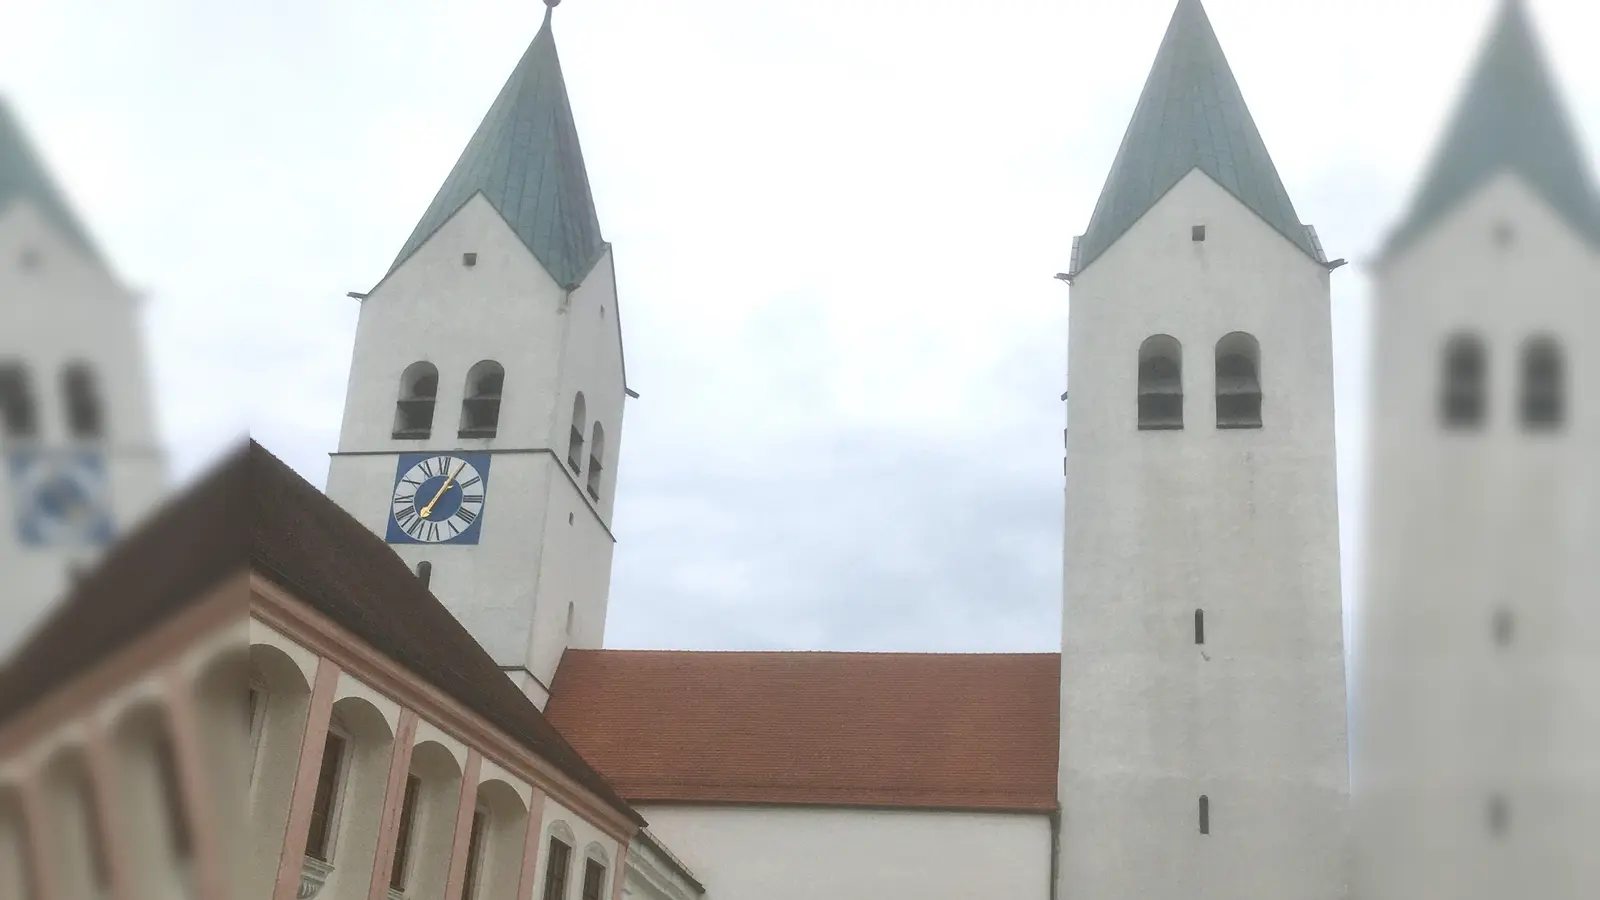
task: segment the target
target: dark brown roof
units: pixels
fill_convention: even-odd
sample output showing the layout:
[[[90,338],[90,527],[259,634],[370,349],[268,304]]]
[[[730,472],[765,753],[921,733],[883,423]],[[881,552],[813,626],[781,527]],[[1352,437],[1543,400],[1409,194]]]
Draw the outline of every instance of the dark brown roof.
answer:
[[[77,589],[0,678],[0,721],[49,689],[35,686],[38,675],[52,685],[109,653],[195,600],[209,586],[248,563],[257,571],[478,714],[642,825],[643,821],[555,729],[443,605],[438,602],[382,539],[253,441],[116,549],[103,566]]]
[[[795,652],[568,651],[559,667],[546,713],[552,722],[632,803],[671,802],[884,807],[1046,812],[1056,809],[1060,658],[1058,654],[926,654]]]

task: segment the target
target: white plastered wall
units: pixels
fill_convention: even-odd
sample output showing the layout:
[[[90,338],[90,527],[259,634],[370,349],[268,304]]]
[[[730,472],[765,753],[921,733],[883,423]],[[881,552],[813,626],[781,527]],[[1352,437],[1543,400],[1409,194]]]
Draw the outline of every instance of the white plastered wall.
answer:
[[[1348,780],[1328,271],[1206,175],[1195,169],[1075,279],[1070,316],[1060,798],[1063,805],[1061,897],[1139,897],[1147,900],[1344,895]],[[1242,330],[1259,341],[1263,428],[1219,430],[1215,414],[1215,347],[1222,337]],[[1138,352],[1146,337],[1168,334],[1182,344],[1183,431],[1137,430]],[[1199,833],[1200,796],[1209,798],[1210,834]],[[1205,645],[1195,645],[1195,610],[1205,612]],[[1192,240],[1195,225],[1207,226],[1203,241]]]
[[[1049,898],[1052,835],[1047,815],[791,807],[685,806],[639,805],[653,832],[707,886],[707,896],[723,898],[760,897],[770,900],[879,900],[886,897],[962,900],[985,897]]]

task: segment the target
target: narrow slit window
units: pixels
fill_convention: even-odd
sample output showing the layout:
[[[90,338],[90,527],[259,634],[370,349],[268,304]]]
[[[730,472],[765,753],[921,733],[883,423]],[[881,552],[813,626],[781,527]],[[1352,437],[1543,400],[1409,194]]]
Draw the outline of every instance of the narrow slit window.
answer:
[[[1509,646],[1514,634],[1514,620],[1510,611],[1505,609],[1498,609],[1494,615],[1492,628],[1495,644],[1503,648]]]
[[[424,439],[430,437],[434,417],[438,387],[438,370],[433,364],[420,360],[408,367],[402,375],[400,393],[397,403],[392,437],[398,439]]]
[[[419,579],[424,587],[429,587],[431,583],[431,577],[433,568],[431,562],[427,561],[420,561],[417,566],[417,575]]]
[[[1525,428],[1532,430],[1555,430],[1563,424],[1565,411],[1564,368],[1560,351],[1555,342],[1548,338],[1538,338],[1529,342],[1523,352],[1521,415]]]
[[[1262,427],[1262,396],[1259,345],[1254,337],[1244,332],[1236,332],[1223,337],[1216,346],[1216,403],[1217,429],[1249,429]]]
[[[1203,645],[1205,641],[1204,612],[1200,609],[1196,609],[1194,613],[1194,641],[1196,645]]]
[[[1444,352],[1440,409],[1441,421],[1446,429],[1467,429],[1479,427],[1484,421],[1487,405],[1487,366],[1485,349],[1481,340],[1472,335],[1457,335],[1448,342]]]
[[[1143,430],[1179,430],[1183,428],[1183,399],[1181,361],[1181,345],[1169,335],[1154,335],[1145,340],[1139,350],[1137,395],[1138,429]]]
[[[1490,833],[1497,837],[1505,834],[1509,827],[1510,810],[1506,798],[1500,795],[1494,795],[1489,799],[1488,808],[1488,825]]]
[[[503,368],[497,362],[486,360],[475,364],[468,375],[458,436],[465,438],[491,438],[497,435],[505,376]]]
[[[1208,835],[1210,831],[1210,819],[1209,798],[1205,795],[1200,795],[1198,803],[1198,812],[1199,832],[1204,835]]]

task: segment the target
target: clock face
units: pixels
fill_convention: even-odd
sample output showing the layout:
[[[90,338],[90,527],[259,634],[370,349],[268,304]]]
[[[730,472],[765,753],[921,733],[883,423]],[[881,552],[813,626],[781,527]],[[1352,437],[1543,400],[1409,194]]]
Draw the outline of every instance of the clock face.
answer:
[[[20,452],[11,455],[10,466],[17,525],[21,541],[25,546],[97,548],[110,544],[113,535],[104,467],[98,455],[91,452],[52,453],[40,452]]]
[[[400,457],[391,498],[387,540],[391,543],[474,544],[478,542],[487,490],[489,459],[487,454],[405,454]]]

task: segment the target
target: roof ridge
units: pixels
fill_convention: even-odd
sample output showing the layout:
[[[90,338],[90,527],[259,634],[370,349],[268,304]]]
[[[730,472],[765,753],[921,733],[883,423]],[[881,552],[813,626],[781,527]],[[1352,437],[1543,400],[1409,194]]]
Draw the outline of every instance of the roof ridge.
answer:
[[[1087,268],[1190,172],[1198,168],[1314,260],[1319,258],[1271,159],[1200,0],[1178,1],[1087,227],[1078,243],[1073,274]]]

